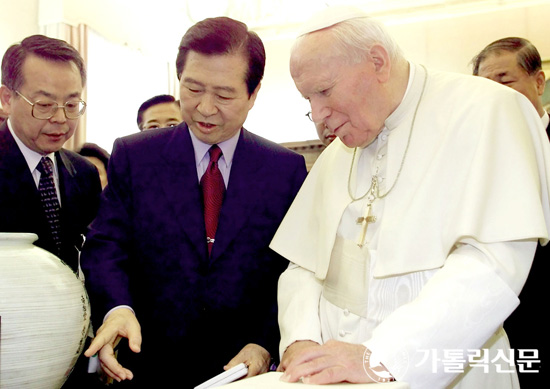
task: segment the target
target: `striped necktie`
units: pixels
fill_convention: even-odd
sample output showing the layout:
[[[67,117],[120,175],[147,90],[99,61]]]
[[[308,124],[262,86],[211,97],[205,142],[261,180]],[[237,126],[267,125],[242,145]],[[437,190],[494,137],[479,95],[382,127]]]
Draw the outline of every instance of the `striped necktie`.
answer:
[[[52,239],[55,245],[57,252],[55,254],[59,256],[61,252],[61,235],[60,212],[60,207],[53,177],[53,164],[49,157],[43,157],[36,169],[41,173],[38,190],[39,191],[42,207],[48,223]]]

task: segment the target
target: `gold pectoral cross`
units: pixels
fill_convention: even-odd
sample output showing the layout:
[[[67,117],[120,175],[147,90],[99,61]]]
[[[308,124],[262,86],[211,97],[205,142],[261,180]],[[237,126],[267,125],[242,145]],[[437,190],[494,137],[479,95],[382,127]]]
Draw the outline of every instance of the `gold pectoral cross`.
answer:
[[[367,230],[369,223],[373,223],[376,222],[376,216],[370,215],[372,203],[369,203],[366,208],[365,217],[359,217],[357,220],[357,224],[361,224],[361,231],[359,239],[357,243],[357,244],[361,249],[364,245],[364,242],[366,235]]]

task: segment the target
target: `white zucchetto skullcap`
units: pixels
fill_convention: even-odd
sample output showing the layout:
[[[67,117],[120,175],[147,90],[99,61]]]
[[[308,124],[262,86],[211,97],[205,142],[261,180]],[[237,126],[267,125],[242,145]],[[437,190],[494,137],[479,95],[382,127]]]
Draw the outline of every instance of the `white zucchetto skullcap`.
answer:
[[[365,17],[369,17],[366,13],[355,7],[349,6],[336,6],[334,7],[328,7],[312,15],[312,17],[303,25],[298,34],[299,36],[329,27],[335,24],[351,19]]]

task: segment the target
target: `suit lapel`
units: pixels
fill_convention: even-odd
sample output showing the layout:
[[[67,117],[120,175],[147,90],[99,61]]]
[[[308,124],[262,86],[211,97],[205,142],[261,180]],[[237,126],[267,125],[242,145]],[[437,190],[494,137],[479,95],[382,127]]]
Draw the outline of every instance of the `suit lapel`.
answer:
[[[257,162],[261,161],[261,157],[253,139],[247,131],[243,129],[235,151],[227,190],[221,212],[214,245],[213,246],[211,260],[213,261],[220,257],[238,234],[242,227],[250,216],[258,199],[258,193],[251,188],[251,184],[260,178],[258,171],[261,165]]]
[[[0,128],[0,170],[7,180],[15,179],[26,184],[33,184],[36,189],[36,187],[26,161],[18,146],[5,123]]]
[[[61,200],[61,212],[62,224],[64,233],[74,233],[73,228],[77,228],[79,220],[83,219],[84,210],[81,208],[83,204],[79,199],[86,198],[91,198],[85,193],[81,193],[85,190],[81,185],[81,180],[77,179],[77,171],[67,151],[62,149],[55,153],[56,157],[59,180]]]
[[[192,243],[199,254],[203,258],[207,256],[207,250],[204,221],[202,206],[202,200],[198,180],[193,147],[187,125],[182,125],[172,130],[172,136],[167,142],[163,154],[166,161],[165,169],[158,172],[158,179],[163,188],[167,201],[171,205],[176,223]]]
[[[73,179],[76,174],[76,171],[71,161],[66,154],[65,150],[61,150],[55,153],[59,178],[61,199],[61,207],[69,207],[70,199],[73,198],[73,194],[79,190],[77,183]]]
[[[19,211],[19,217],[23,219],[26,226],[32,226],[31,231],[40,231],[46,228],[46,221],[42,214],[40,199],[36,185],[25,159],[9,130],[5,122],[0,127],[0,179],[9,185],[11,194],[17,194],[13,198],[13,207]],[[2,194],[3,196],[8,194]]]

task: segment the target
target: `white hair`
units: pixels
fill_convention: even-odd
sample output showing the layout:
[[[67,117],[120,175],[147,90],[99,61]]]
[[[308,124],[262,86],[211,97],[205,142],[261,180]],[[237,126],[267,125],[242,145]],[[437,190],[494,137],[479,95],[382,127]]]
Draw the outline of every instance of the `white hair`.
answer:
[[[393,39],[383,24],[372,18],[368,17],[354,17],[321,29],[312,31],[298,37],[292,49],[293,52],[300,44],[303,38],[318,31],[326,31],[330,33],[334,39],[335,45],[332,47],[341,55],[348,58],[353,63],[358,63],[368,58],[370,49],[377,43],[387,50],[392,62],[397,60],[403,58],[403,53],[397,44]]]

